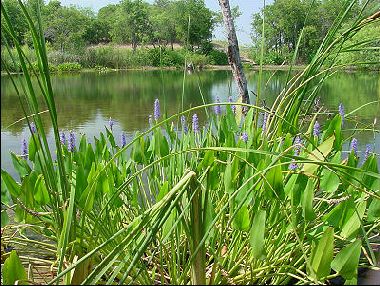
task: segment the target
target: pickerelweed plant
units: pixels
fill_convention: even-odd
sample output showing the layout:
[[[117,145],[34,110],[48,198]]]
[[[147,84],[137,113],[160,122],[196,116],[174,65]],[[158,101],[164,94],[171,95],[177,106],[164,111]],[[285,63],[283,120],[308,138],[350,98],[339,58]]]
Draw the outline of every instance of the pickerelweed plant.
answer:
[[[352,141],[342,135],[342,115],[337,113],[330,119],[316,122],[318,112],[308,121],[309,110],[317,91],[333,67],[322,67],[323,60],[333,53],[364,24],[359,18],[341,38],[337,33],[341,20],[354,1],[349,1],[309,66],[289,83],[269,111],[257,105],[238,102],[218,102],[190,108],[168,117],[161,114],[159,100],[155,101],[151,126],[145,132],[138,132],[129,143],[125,137],[117,144],[112,130],[113,122],[90,144],[84,134],[76,141],[76,134],[71,130],[68,138],[60,136],[49,72],[40,17],[35,25],[21,1],[19,3],[30,27],[37,56],[39,91],[29,83],[33,68],[23,54],[5,8],[1,3],[2,30],[14,39],[24,76],[12,79],[20,81],[23,90],[17,90],[20,97],[25,95],[28,105],[22,105],[30,131],[27,154],[11,154],[14,165],[20,177],[18,182],[2,169],[2,203],[14,211],[18,225],[9,224],[3,229],[21,232],[22,236],[4,236],[7,244],[34,240],[21,230],[29,230],[49,239],[52,243],[39,243],[39,247],[55,250],[55,261],[50,262],[53,276],[47,283],[97,284],[252,284],[321,283],[338,276],[355,285],[359,267],[378,269],[374,247],[379,244],[380,204],[380,180],[377,155],[372,151],[343,150],[344,142]],[[52,158],[35,97],[43,95],[52,121],[57,159]],[[4,280],[10,277],[10,272],[18,267],[12,251],[3,269]],[[216,108],[217,114],[210,112],[205,128],[198,118],[199,113]],[[29,115],[37,125],[36,132],[32,132]],[[39,258],[21,258],[33,265]],[[360,154],[365,154],[365,162],[359,165]],[[265,124],[258,124],[259,115],[265,118]],[[33,280],[23,275],[20,280]],[[350,118],[349,113],[344,115],[347,122]]]

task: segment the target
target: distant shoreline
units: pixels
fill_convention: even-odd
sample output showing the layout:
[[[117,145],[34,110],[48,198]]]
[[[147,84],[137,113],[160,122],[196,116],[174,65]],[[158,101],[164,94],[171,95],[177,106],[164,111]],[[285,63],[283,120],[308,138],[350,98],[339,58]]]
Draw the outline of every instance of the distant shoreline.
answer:
[[[113,71],[139,71],[162,70],[181,70],[183,69],[174,66],[170,67],[162,67],[142,66],[144,67],[124,68],[120,69],[106,68],[104,72]],[[286,71],[291,67],[290,65],[263,65],[262,69],[266,71],[273,71],[277,70]],[[205,65],[200,71],[225,70],[231,70],[230,65]],[[64,74],[75,73],[90,72],[94,72],[99,71],[97,72],[103,73],[95,68],[84,68],[77,71],[66,71],[57,73],[57,72],[50,74]],[[355,66],[349,66],[341,70],[348,72],[355,71],[360,71],[379,72],[379,69],[361,69]],[[244,66],[244,69],[258,71],[260,70],[260,65],[252,65],[248,66]],[[305,69],[307,65],[293,65],[292,70],[300,71]],[[5,71],[1,71],[1,76],[9,75]],[[21,72],[17,73],[12,71],[11,75],[21,75]],[[194,71],[198,71],[197,69]]]

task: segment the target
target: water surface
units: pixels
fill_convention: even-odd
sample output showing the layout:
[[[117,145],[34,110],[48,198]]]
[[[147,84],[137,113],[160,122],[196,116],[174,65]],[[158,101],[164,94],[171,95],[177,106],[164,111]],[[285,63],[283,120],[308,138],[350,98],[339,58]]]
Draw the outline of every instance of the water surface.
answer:
[[[104,131],[110,116],[115,120],[114,132],[116,140],[120,141],[121,132],[125,131],[130,140],[136,131],[143,130],[149,127],[148,117],[153,111],[153,103],[156,97],[160,100],[162,112],[172,115],[181,109],[182,104],[186,108],[206,103],[214,102],[217,96],[225,102],[230,94],[236,99],[237,90],[230,71],[205,71],[197,73],[184,75],[182,71],[120,71],[100,74],[95,72],[72,74],[58,75],[52,76],[52,84],[54,89],[60,129],[65,131],[74,130],[77,134],[84,133],[90,138],[98,135],[100,131]],[[331,112],[337,112],[337,107],[341,101],[344,105],[347,113],[368,102],[380,99],[380,80],[379,73],[360,72],[348,73],[342,72],[334,75],[326,81],[319,93],[322,102]],[[24,116],[19,101],[9,77],[1,76],[1,168],[8,170],[13,174],[9,150],[17,154],[21,152],[21,138],[30,138],[29,131],[25,120],[12,124]],[[283,71],[269,71],[264,73],[263,82],[265,86],[263,98],[268,106],[273,102],[283,87],[287,74]],[[380,113],[380,106],[377,102],[360,110],[353,119],[370,125]],[[378,154],[380,149],[380,136],[369,131],[360,133],[355,136],[359,138],[359,148],[362,152],[367,144],[371,144]],[[257,92],[258,72],[248,70],[247,75],[249,91]],[[42,118],[52,142],[52,132],[48,113],[43,113]],[[355,125],[354,120],[345,124],[345,129],[352,129]],[[379,129],[380,117],[375,127]],[[255,98],[251,92],[251,101]],[[200,118],[204,118],[204,114],[199,114]]]

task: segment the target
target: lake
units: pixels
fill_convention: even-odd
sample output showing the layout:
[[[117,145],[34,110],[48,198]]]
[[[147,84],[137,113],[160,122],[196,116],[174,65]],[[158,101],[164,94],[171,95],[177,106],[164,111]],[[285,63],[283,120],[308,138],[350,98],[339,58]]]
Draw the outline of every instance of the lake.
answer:
[[[115,122],[114,135],[119,144],[121,132],[125,132],[130,140],[136,131],[143,130],[149,127],[148,116],[153,113],[153,104],[156,97],[160,100],[161,112],[171,115],[181,109],[183,95],[183,104],[185,108],[202,104],[203,100],[207,103],[214,102],[218,96],[221,101],[226,101],[230,94],[236,99],[237,90],[230,71],[221,70],[213,71],[204,71],[186,75],[181,71],[154,71],[113,71],[100,74],[96,72],[86,72],[75,74],[56,75],[52,77],[52,84],[54,89],[60,129],[65,131],[74,130],[77,134],[84,133],[90,138],[98,136],[100,131],[105,131],[110,116]],[[332,112],[336,113],[339,103],[342,102],[347,113],[368,102],[380,100],[380,77],[378,72],[339,72],[327,79],[320,92],[321,102]],[[13,169],[9,152],[13,151],[18,155],[21,151],[21,142],[23,138],[30,138],[29,131],[25,120],[12,124],[24,116],[18,98],[8,76],[1,76],[1,168],[8,170],[14,176]],[[266,105],[270,106],[283,87],[287,75],[286,71],[266,71],[263,75],[263,81],[265,85],[264,96]],[[355,116],[346,121],[344,127],[348,135],[352,133],[352,129],[357,123],[359,128],[371,124],[380,113],[380,103],[369,105],[357,112]],[[363,131],[356,135],[359,140],[359,150],[363,152],[366,144],[371,144],[375,151],[379,154],[380,146],[380,134],[372,131]],[[258,71],[247,71],[248,87],[250,91],[257,91]],[[43,113],[42,118],[44,123],[49,129],[50,142],[52,142],[52,132],[48,113]],[[379,129],[380,117],[374,128]],[[200,118],[204,120],[204,115],[200,113]]]

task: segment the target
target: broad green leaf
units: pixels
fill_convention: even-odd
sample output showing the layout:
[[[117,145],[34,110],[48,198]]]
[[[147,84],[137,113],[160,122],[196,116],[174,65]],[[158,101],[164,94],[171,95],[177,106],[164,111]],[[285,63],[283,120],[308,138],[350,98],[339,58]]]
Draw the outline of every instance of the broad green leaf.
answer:
[[[16,182],[6,171],[2,170],[1,171],[1,178],[10,194],[15,197],[18,197],[21,193],[21,185]]]
[[[361,240],[357,239],[352,243],[345,247],[338,253],[334,259],[331,264],[332,269],[341,275],[347,280],[349,280],[357,276],[358,265],[361,251]]]
[[[303,195],[302,202],[303,215],[305,219],[309,221],[315,218],[316,216],[314,212],[313,206],[314,192],[314,183],[312,179],[309,179],[305,190]]]
[[[169,185],[168,181],[165,181],[161,187],[159,193],[158,193],[156,201],[158,202],[159,201],[168,193],[169,189]]]
[[[263,258],[265,253],[264,248],[265,225],[266,215],[266,211],[264,210],[259,210],[256,214],[253,220],[251,229],[250,230],[250,237],[249,239],[251,247],[251,252],[254,258],[259,259]]]
[[[336,174],[332,171],[326,168],[324,168],[321,175],[320,187],[323,191],[330,192],[335,192],[340,184],[340,180],[337,174]],[[333,163],[339,163],[341,159],[341,152],[337,152],[331,161]]]
[[[235,228],[239,230],[246,231],[249,229],[250,220],[249,218],[249,214],[248,210],[247,205],[243,205],[238,211],[235,217],[234,216],[233,224]]]
[[[220,182],[219,166],[218,165],[214,165],[208,172],[207,175],[207,185],[209,190],[213,190],[217,189]]]
[[[315,275],[315,278],[320,279],[329,275],[331,270],[331,263],[333,259],[334,239],[334,232],[333,228],[329,227],[324,232],[322,236],[317,245],[314,245],[311,254],[311,266]]]
[[[282,169],[280,165],[277,165],[269,170],[266,175],[266,180],[264,185],[266,194],[270,194],[274,193],[274,197],[276,198],[283,199],[285,198],[283,182]]]
[[[334,136],[331,136],[320,145],[319,144],[318,148],[311,152],[307,158],[309,160],[317,161],[317,162],[321,161],[325,161],[325,157],[331,152],[335,138]],[[318,169],[319,165],[312,163],[305,163],[303,167],[303,171],[307,174],[312,174]]]
[[[341,234],[342,237],[346,238],[350,238],[356,235],[356,234],[360,227],[362,218],[363,218],[365,210],[366,210],[366,201],[361,201],[357,206],[357,211],[353,212],[351,216],[348,220],[343,226]],[[359,213],[359,218],[358,216]]]
[[[331,136],[333,136],[335,137],[333,146],[336,151],[340,151],[342,148],[341,129],[342,123],[342,119],[340,115],[341,114],[337,114],[330,122],[326,131],[324,132],[323,137],[323,141],[324,141]]]
[[[2,272],[3,282],[4,285],[15,285],[15,281],[19,281],[18,284],[23,286],[26,282],[27,278],[26,272],[15,250],[12,250],[9,257],[5,260],[4,265],[2,268]]]
[[[367,218],[368,222],[372,222],[379,218],[380,218],[380,199],[374,198],[370,204],[368,209],[368,213]]]
[[[34,192],[35,190],[34,197],[34,198],[39,204],[44,205],[49,203],[50,201],[49,195],[46,187],[45,182],[42,175],[39,175],[35,183]]]
[[[28,174],[30,173],[31,169],[26,160],[22,159],[21,159],[18,157],[12,152],[11,153],[11,157],[14,167],[17,171],[21,178],[22,178]]]

